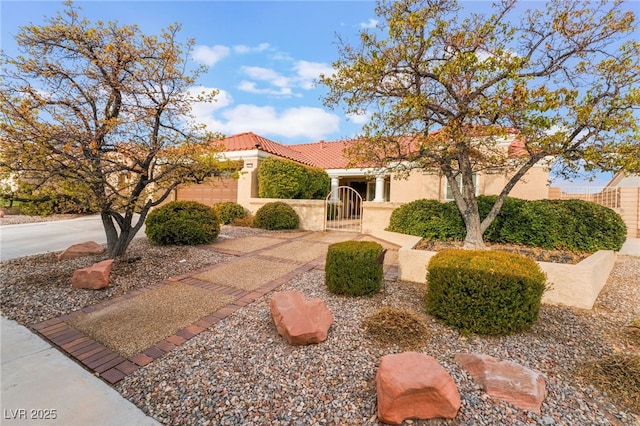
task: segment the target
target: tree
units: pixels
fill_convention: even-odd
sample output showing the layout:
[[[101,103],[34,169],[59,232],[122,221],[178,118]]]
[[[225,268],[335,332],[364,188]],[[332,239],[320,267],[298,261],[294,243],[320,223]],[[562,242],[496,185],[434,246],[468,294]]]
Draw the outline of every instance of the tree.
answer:
[[[466,226],[465,247],[484,247],[482,235],[495,218],[511,189],[534,164],[553,158],[558,161],[560,173],[569,175],[582,166],[589,170],[640,170],[637,115],[640,102],[640,44],[633,36],[635,16],[623,10],[621,2],[564,0],[551,0],[544,10],[520,10],[514,0],[502,0],[493,5],[491,14],[469,14],[463,19],[458,16],[464,13],[455,0],[402,0],[393,2],[384,0],[377,3],[376,12],[385,21],[374,30],[361,30],[358,47],[339,40],[339,58],[334,64],[335,74],[320,77],[329,90],[324,103],[331,107],[344,105],[346,114],[369,114],[362,134],[348,151],[353,163],[375,164],[399,172],[416,168],[439,171],[446,177]],[[473,181],[474,172],[503,172],[510,176],[489,214],[481,221]],[[517,139],[520,152],[509,152],[501,142]]]
[[[22,26],[15,39],[22,54],[14,58],[2,55],[2,86],[0,90],[0,173],[19,184],[14,198],[21,196],[20,188],[29,187],[31,199],[46,199],[52,190],[59,191],[63,186],[77,189],[67,193],[70,202],[82,203],[93,202],[100,213],[107,239],[108,253],[113,257],[122,256],[143,223],[149,210],[163,201],[179,183],[200,182],[221,165],[206,154],[217,150],[208,143],[213,136],[194,124],[190,114],[193,101],[212,101],[215,93],[193,93],[192,86],[205,68],[187,69],[187,60],[194,41],[180,43],[177,38],[181,26],[176,24],[163,30],[160,36],[144,35],[137,26],[121,26],[116,22],[92,22],[79,17],[78,9],[68,2],[64,11],[41,26]]]

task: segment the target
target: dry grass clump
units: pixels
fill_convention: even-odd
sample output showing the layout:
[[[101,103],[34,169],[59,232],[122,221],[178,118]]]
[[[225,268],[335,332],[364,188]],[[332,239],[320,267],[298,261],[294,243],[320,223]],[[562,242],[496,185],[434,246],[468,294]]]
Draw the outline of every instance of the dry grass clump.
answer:
[[[427,337],[427,328],[422,318],[412,311],[388,307],[383,307],[371,315],[364,319],[363,324],[365,330],[372,339],[384,345],[397,345],[407,349],[416,348],[424,345]]]
[[[619,353],[606,356],[599,360],[588,363],[582,366],[581,373],[588,380],[596,387],[603,391],[607,392],[610,396],[636,414],[640,414],[640,353]]]

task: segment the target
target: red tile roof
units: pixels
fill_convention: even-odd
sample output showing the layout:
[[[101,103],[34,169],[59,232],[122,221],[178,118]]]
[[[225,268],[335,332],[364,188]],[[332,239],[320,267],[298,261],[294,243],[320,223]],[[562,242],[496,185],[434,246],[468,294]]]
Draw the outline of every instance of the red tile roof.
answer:
[[[343,140],[330,142],[324,141],[303,144],[285,145],[275,142],[251,132],[245,132],[228,137],[220,141],[227,151],[248,151],[258,148],[262,151],[298,162],[307,165],[319,167],[325,169],[346,169],[350,161],[344,156],[344,151],[351,141]],[[519,156],[527,154],[524,144],[524,140],[520,137],[516,137],[509,146],[509,154],[513,156]],[[403,145],[410,150],[417,148],[413,145],[417,142],[414,138],[407,138]],[[506,133],[513,133],[509,129]],[[435,130],[434,134],[439,133]]]

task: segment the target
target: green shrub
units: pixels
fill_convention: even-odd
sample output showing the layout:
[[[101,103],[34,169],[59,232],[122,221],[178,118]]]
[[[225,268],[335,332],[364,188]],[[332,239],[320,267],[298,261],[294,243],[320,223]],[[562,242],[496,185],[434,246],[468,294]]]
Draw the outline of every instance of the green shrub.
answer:
[[[581,252],[594,252],[600,250],[619,250],[626,239],[626,226],[622,218],[614,211],[595,203],[578,200],[538,200],[530,201],[507,197],[497,217],[484,234],[484,241],[491,243],[508,243],[552,250],[563,250]],[[388,230],[421,237],[432,240],[463,240],[466,234],[462,217],[454,202],[442,203],[435,200],[418,200],[399,207],[392,213]],[[482,220],[486,217],[498,196],[478,196],[479,212]]]
[[[220,223],[217,211],[213,208],[194,201],[173,201],[150,212],[145,222],[147,236],[152,243],[163,245],[194,245],[211,243],[220,233]]]
[[[55,188],[47,187],[36,189],[27,184],[23,184],[21,188],[23,192],[21,196],[32,201],[21,203],[20,208],[21,214],[32,216],[49,216],[55,214],[91,214],[100,211],[97,206],[95,197],[86,184],[70,181],[64,181],[56,184]]]
[[[466,233],[463,221],[454,203],[442,203],[436,200],[431,200],[421,199],[403,205],[393,211],[390,220],[390,224],[387,230],[411,235],[420,236],[427,239],[442,240],[462,240]]]
[[[333,244],[329,246],[326,259],[325,274],[325,283],[329,291],[336,294],[355,296],[369,295],[377,292],[381,287],[383,279],[383,265],[379,260],[383,253],[383,249],[381,245],[375,242],[367,241],[347,241]]]
[[[298,228],[300,219],[298,215],[292,207],[283,202],[270,202],[259,208],[255,215],[253,223],[256,227],[269,230],[275,230],[294,229]]]
[[[451,249],[437,253],[429,262],[427,276],[428,288],[426,298],[426,311],[449,325],[467,332],[496,335],[507,334],[526,330],[537,321],[542,295],[545,289],[546,277],[537,264],[532,260],[520,255],[500,251]]]
[[[314,167],[308,167],[291,160],[274,157],[270,157],[262,161],[258,170],[258,194],[260,198],[301,199],[322,199],[328,194],[330,187],[330,179],[327,173],[322,169]]]
[[[316,167],[306,167],[307,177],[307,186],[302,195],[302,199],[324,199],[330,191],[330,177],[324,169]]]
[[[304,166],[291,160],[281,159],[274,157],[269,157],[260,164],[258,171],[258,194],[260,198],[273,198],[290,199],[299,198],[307,184],[307,175]]]
[[[223,202],[217,203],[213,206],[217,211],[222,224],[232,224],[235,220],[245,218],[248,214],[248,213],[243,206],[237,203],[228,201],[230,202]]]

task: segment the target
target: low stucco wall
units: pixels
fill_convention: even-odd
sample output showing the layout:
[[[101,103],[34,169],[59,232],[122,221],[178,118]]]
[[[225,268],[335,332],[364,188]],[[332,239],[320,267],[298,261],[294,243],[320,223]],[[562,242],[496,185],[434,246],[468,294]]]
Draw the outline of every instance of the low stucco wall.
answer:
[[[363,233],[371,233],[388,228],[391,215],[394,210],[404,203],[380,202],[363,202],[363,218],[362,229]]]
[[[548,304],[557,304],[586,309],[592,309],[594,303],[607,280],[616,260],[617,254],[612,251],[599,251],[575,265],[543,262],[538,262],[542,270],[547,276],[547,283],[551,288],[545,292],[542,298],[542,302]],[[376,233],[376,237],[397,243],[404,242],[398,252],[399,266],[398,276],[400,280],[426,284],[426,269],[430,259],[437,253],[432,251],[418,250],[413,248],[422,239],[418,237],[411,237],[406,235],[383,231],[383,233]],[[396,237],[391,234],[399,235],[403,237]]]
[[[291,206],[300,217],[300,223],[299,228],[304,230],[315,231],[323,231],[324,225],[324,210],[325,200],[319,200],[270,199],[264,198],[252,198],[248,200],[246,207],[254,214],[261,207],[270,202],[283,202]]]
[[[575,265],[542,262],[538,262],[541,268],[547,275],[547,282],[551,288],[545,292],[542,299],[543,303],[564,305],[587,309],[592,309],[594,303],[605,284],[617,258],[615,251],[605,250],[597,252]]]

